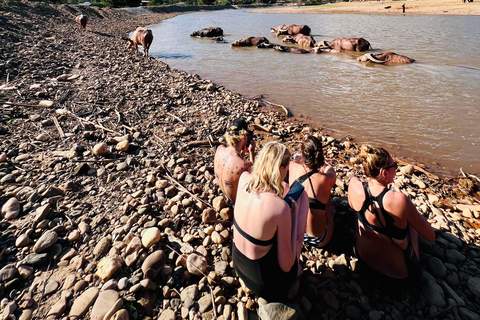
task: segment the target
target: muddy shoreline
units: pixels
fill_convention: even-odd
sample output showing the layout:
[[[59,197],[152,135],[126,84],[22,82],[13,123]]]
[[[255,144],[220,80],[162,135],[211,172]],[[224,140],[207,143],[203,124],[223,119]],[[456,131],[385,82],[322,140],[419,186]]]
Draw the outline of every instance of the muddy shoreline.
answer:
[[[6,319],[12,314],[18,319],[101,319],[108,313],[110,319],[242,319],[274,318],[274,305],[265,305],[241,287],[231,262],[232,208],[227,205],[214,179],[213,168],[214,145],[220,140],[227,124],[239,116],[253,124],[259,147],[269,140],[282,141],[292,150],[298,149],[304,135],[315,134],[325,143],[325,159],[335,167],[338,178],[330,199],[336,210],[334,238],[328,248],[320,249],[306,247],[300,260],[304,270],[299,295],[284,313],[307,319],[345,318],[356,319],[418,319],[442,317],[457,319],[478,319],[480,300],[480,195],[478,178],[467,174],[443,180],[420,167],[402,161],[394,183],[410,197],[421,213],[436,229],[437,240],[433,243],[421,242],[422,283],[404,292],[385,292],[380,283],[362,277],[352,250],[354,221],[345,198],[349,179],[354,175],[362,177],[358,156],[358,145],[349,139],[336,139],[300,118],[286,118],[283,110],[264,101],[248,99],[206,79],[174,69],[156,59],[125,52],[126,43],[121,36],[141,25],[155,24],[181,12],[127,14],[119,10],[28,2],[9,1],[8,5],[0,4],[0,76],[0,206],[3,214],[0,223],[0,295],[2,302],[1,316]],[[85,36],[80,33],[72,18],[81,12],[91,17]]]

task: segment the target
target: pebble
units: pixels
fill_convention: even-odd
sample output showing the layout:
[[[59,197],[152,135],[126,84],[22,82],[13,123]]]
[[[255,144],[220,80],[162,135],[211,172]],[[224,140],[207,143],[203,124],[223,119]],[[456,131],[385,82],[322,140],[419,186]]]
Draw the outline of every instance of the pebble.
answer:
[[[206,271],[208,266],[207,261],[204,257],[198,254],[194,253],[193,253],[188,256],[187,261],[187,268],[189,272],[190,273],[194,275],[200,276],[205,274]]]
[[[33,248],[33,252],[38,253],[39,253],[54,245],[57,241],[58,239],[58,235],[55,231],[51,230],[47,230],[49,231],[44,232],[40,238],[38,239]]]
[[[1,216],[6,220],[12,220],[16,218],[19,214],[21,210],[21,206],[19,201],[14,197],[12,197],[2,206],[1,211]]]
[[[144,233],[142,237],[142,243],[145,248],[148,248],[154,244],[159,242],[161,238],[161,234],[160,230],[156,227],[151,227],[153,228],[148,228]]]
[[[119,256],[116,256],[112,257],[108,256],[106,257],[105,257],[99,262],[97,266],[97,270],[95,274],[96,275],[101,279],[104,281],[108,280],[121,268],[123,261]]]
[[[110,310],[115,304],[119,298],[119,294],[114,290],[106,290],[100,292],[93,306],[90,319],[93,320],[102,320],[106,313],[110,311]],[[118,309],[113,312],[114,314]]]

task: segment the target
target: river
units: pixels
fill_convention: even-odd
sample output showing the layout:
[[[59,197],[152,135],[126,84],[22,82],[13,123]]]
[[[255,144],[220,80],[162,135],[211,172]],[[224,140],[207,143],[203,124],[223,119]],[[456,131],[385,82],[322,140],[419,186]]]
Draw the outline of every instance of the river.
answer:
[[[172,67],[190,73],[195,73],[248,97],[253,97],[262,94],[266,100],[286,106],[295,114],[309,117],[312,123],[330,130],[332,135],[339,138],[349,134],[358,142],[366,142],[385,147],[395,156],[405,156],[425,164],[436,173],[446,176],[457,175],[461,166],[465,172],[476,174],[480,172],[480,43],[480,18],[473,16],[424,16],[340,14],[279,14],[251,13],[241,10],[211,11],[177,16],[150,27],[155,37],[150,52]],[[308,24],[316,41],[329,40],[339,37],[363,37],[371,43],[374,52],[392,51],[416,59],[415,64],[395,66],[359,63],[354,59],[362,53],[350,52],[340,53],[302,54],[282,53],[267,49],[247,48],[231,48],[231,42],[250,36],[265,36],[272,42],[281,43],[281,39],[270,34],[270,28],[283,24]],[[193,31],[210,26],[219,26],[225,31],[224,43],[189,36]]]

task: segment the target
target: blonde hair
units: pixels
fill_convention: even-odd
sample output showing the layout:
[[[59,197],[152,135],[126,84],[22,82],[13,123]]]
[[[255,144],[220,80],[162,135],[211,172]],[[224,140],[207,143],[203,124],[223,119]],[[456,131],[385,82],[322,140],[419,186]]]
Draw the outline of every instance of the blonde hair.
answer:
[[[228,146],[235,146],[244,138],[247,133],[247,131],[242,129],[243,130],[236,130],[236,127],[231,127],[225,132],[224,137],[226,141]]]
[[[376,178],[380,175],[381,169],[386,167],[388,165],[388,161],[391,155],[383,148],[372,147],[371,145],[362,145],[361,147],[360,158],[363,163],[363,168],[364,172],[367,177]]]
[[[267,191],[272,191],[281,198],[283,196],[284,188],[282,183],[282,179],[280,171],[280,167],[286,167],[289,163],[291,155],[290,151],[288,150],[286,146],[278,142],[268,142],[260,151],[253,166],[251,179],[247,185],[247,191],[256,194]]]

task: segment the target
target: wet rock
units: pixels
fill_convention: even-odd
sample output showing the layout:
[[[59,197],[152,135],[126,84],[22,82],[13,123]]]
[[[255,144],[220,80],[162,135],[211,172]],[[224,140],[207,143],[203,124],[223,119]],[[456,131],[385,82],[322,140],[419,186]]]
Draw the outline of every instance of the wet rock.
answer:
[[[1,216],[6,220],[12,220],[16,218],[19,214],[21,210],[21,206],[18,200],[14,197],[12,197],[2,206],[1,211]]]

